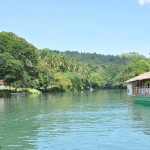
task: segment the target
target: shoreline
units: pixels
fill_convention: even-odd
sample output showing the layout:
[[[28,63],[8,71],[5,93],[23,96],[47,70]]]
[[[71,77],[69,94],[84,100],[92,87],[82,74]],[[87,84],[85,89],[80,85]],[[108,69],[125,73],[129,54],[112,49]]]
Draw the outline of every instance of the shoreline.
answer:
[[[36,89],[26,88],[17,88],[19,89],[11,88],[1,88],[0,91],[0,97],[10,97],[14,95],[20,95],[35,94],[41,94],[42,92]]]

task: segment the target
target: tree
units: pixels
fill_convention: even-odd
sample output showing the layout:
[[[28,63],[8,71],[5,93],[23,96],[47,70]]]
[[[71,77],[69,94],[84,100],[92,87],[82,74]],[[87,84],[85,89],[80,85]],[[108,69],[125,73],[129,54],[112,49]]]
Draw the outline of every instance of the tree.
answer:
[[[33,45],[29,43],[24,39],[19,37],[13,33],[11,32],[0,32],[0,53],[8,52],[12,57],[13,55],[13,59],[18,60],[21,62],[24,67],[24,69],[28,74],[31,78],[33,78],[37,77],[38,73],[37,72],[36,67],[38,60],[38,52],[37,48],[33,46]]]
[[[22,62],[18,61],[20,60],[15,60],[9,53],[5,52],[3,53],[1,53],[0,56],[0,79],[4,79],[5,82],[11,84],[9,83],[13,83],[20,80],[23,82],[24,81],[27,79],[27,75],[24,69]]]

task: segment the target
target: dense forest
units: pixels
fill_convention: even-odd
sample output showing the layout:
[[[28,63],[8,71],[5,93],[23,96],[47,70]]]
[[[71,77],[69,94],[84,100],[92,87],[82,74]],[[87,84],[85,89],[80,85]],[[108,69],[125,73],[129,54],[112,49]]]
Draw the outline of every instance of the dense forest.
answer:
[[[83,53],[67,51],[65,52],[61,52],[53,50],[47,48],[43,49],[38,49],[33,45],[28,42],[24,39],[19,37],[13,33],[9,32],[0,32],[0,79],[5,81],[5,85],[10,85],[16,87],[29,87],[37,89],[45,92],[48,91],[73,91],[104,88],[125,88],[124,81],[141,73],[145,72],[150,71],[150,59],[147,58],[137,53],[131,53],[121,54],[116,56],[112,55],[104,55],[93,53]]]

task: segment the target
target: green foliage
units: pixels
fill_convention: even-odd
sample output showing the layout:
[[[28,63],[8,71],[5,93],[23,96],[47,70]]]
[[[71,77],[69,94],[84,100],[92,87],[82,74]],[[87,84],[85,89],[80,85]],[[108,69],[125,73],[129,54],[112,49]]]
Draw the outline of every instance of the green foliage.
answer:
[[[64,91],[68,91],[71,87],[72,86],[72,82],[70,80],[66,75],[67,74],[63,73],[59,72],[60,73],[56,73],[54,78],[57,83],[58,83],[58,87]]]
[[[11,84],[16,90],[20,87],[24,87],[35,88],[45,92],[48,91],[58,90],[61,91],[78,91],[94,88],[94,89],[101,88],[124,88],[124,81],[141,73],[145,72],[150,71],[150,60],[141,55],[137,53],[130,53],[118,55],[117,56],[111,55],[104,55],[93,53],[82,53],[66,51],[64,53],[46,48],[41,50],[37,50],[33,45],[29,43],[25,40],[10,32],[0,32],[0,79],[3,79],[7,84]]]
[[[127,65],[122,66],[122,68],[121,68],[119,73],[115,76],[114,81],[114,87],[118,86],[118,87],[122,86],[123,88],[124,84],[124,80],[125,81],[129,79],[142,73],[150,71],[150,60],[145,58],[141,59],[142,58],[133,58],[133,60]]]
[[[93,53],[83,53],[66,51],[65,53],[68,57],[72,57],[78,60],[81,64],[85,64],[86,66],[86,70],[88,70],[90,72],[91,76],[89,77],[91,85],[94,88],[123,88],[124,86],[124,81],[141,73],[145,72],[150,71],[150,60],[144,57],[144,56],[134,52],[130,53],[127,53],[115,56],[111,55],[104,55]]]
[[[39,90],[30,88],[23,88],[22,91],[23,91],[30,94],[41,94],[41,92]]]
[[[20,93],[25,92],[27,94],[41,94],[41,92],[36,89],[28,88],[19,88],[15,89],[17,88],[4,87],[3,89],[0,89],[1,90],[5,93]]]
[[[72,83],[72,85],[71,90],[74,91],[78,91],[76,90],[80,91],[85,89],[90,86],[90,82],[89,84],[88,79],[86,75],[84,74],[79,73],[81,72],[66,72],[66,76],[69,78]]]
[[[0,78],[5,80],[5,82],[9,83],[13,83],[13,82],[21,80],[24,81],[26,80],[26,75],[23,65],[19,60],[15,60],[8,52],[3,52],[5,53],[1,53],[0,56]]]
[[[35,67],[38,61],[38,51],[33,45],[29,43],[25,40],[24,39],[19,37],[13,33],[9,32],[0,32],[0,53],[4,53],[6,52],[10,54],[13,58],[15,60],[19,60],[22,64],[24,68],[24,69],[28,74],[29,76],[33,77],[37,76],[37,72]]]
[[[105,83],[106,85],[104,78],[101,74],[97,73],[93,73],[92,75],[91,73],[91,82],[92,88],[95,88],[93,89],[101,87],[105,87]]]

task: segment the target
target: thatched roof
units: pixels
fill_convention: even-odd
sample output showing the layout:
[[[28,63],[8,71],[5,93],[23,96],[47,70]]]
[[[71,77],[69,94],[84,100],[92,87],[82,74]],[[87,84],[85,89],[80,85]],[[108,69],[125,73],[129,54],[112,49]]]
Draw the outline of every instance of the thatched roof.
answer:
[[[150,72],[146,72],[146,73],[141,74],[137,76],[126,81],[125,82],[127,83],[135,81],[145,80],[146,79],[150,79]]]

